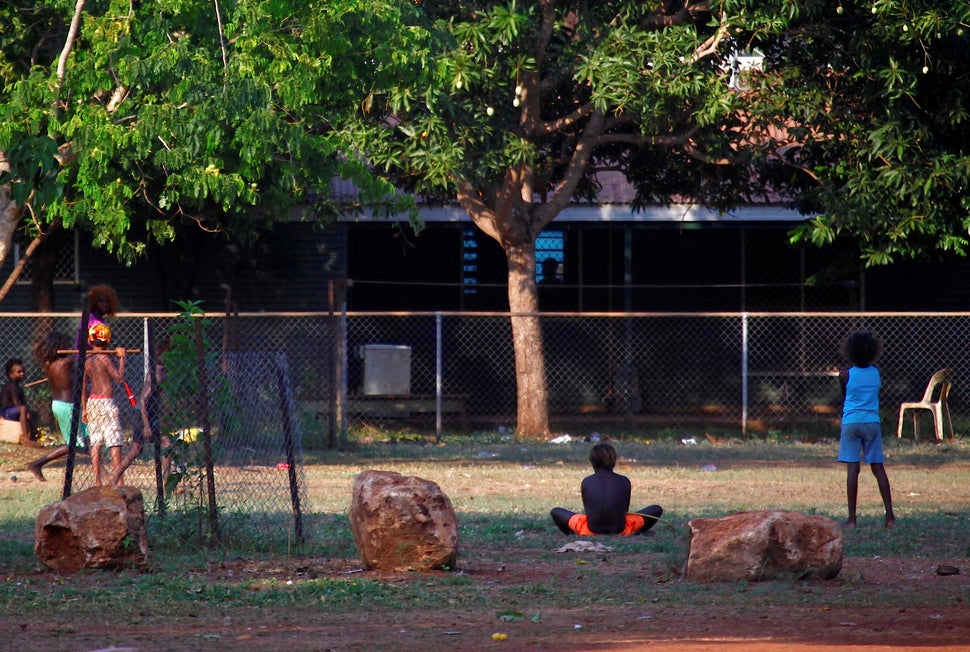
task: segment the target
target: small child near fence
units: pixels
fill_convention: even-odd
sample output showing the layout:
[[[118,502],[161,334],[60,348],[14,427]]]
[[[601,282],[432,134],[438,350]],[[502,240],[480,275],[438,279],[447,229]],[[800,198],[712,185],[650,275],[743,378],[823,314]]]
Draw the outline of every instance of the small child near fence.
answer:
[[[124,482],[124,473],[141,453],[146,443],[158,442],[161,451],[160,468],[163,490],[167,493],[173,458],[172,439],[168,433],[163,431],[163,418],[169,411],[166,397],[162,394],[161,384],[165,378],[164,356],[171,348],[170,338],[164,338],[159,342],[152,358],[153,368],[146,375],[141,395],[140,408],[142,427],[140,431],[136,428],[131,447],[112,477],[112,485],[121,486]]]
[[[86,363],[82,388],[82,419],[89,427],[89,446],[94,476],[94,486],[101,486],[101,450],[104,446],[110,451],[113,479],[121,467],[122,459],[123,432],[121,428],[118,408],[114,401],[114,383],[122,384],[124,380],[126,350],[121,346],[115,351],[119,359],[117,366],[111,359],[106,349],[112,338],[111,330],[106,324],[100,323],[89,327],[88,342],[92,349]]]
[[[843,351],[851,366],[840,371],[840,381],[844,399],[838,457],[838,461],[846,464],[847,474],[846,480],[848,511],[848,517],[842,527],[855,527],[857,522],[858,479],[860,472],[860,459],[869,464],[878,486],[885,509],[885,528],[892,528],[895,524],[890,485],[884,466],[879,409],[879,393],[881,386],[880,370],[875,364],[881,351],[881,344],[868,332],[857,332],[849,336],[844,345]]]

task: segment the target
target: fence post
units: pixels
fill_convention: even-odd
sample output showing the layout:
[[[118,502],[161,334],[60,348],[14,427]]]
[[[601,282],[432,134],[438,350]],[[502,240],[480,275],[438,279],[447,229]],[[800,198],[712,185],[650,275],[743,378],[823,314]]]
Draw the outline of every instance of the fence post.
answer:
[[[741,428],[743,437],[747,439],[748,415],[749,387],[748,362],[748,313],[744,311],[741,315],[741,358],[742,402]]]
[[[329,329],[329,338],[324,339],[329,345],[329,349],[326,353],[329,364],[327,365],[328,409],[327,429],[328,433],[328,447],[332,450],[337,448],[337,426],[338,422],[337,413],[338,399],[337,382],[341,375],[338,368],[339,362],[339,319],[335,312],[335,295],[334,280],[329,280],[328,285],[328,317],[325,330]]]
[[[162,473],[163,466],[162,461],[163,456],[161,436],[161,419],[158,413],[157,392],[161,391],[159,387],[159,378],[156,372],[156,352],[154,342],[154,331],[148,317],[144,317],[143,323],[144,383],[150,383],[150,394],[146,396],[143,391],[142,398],[143,404],[141,408],[147,416],[149,428],[152,434],[153,466],[155,477],[156,501],[156,509],[159,516],[164,516],[166,512],[165,484],[167,480]]]
[[[277,353],[275,357],[276,376],[279,389],[281,421],[283,426],[284,444],[284,449],[292,510],[294,519],[294,532],[296,539],[300,544],[304,543],[304,534],[302,512],[298,481],[296,473],[295,438],[295,425],[292,417],[295,413],[295,408],[289,378],[288,366],[285,354]]]
[[[195,328],[196,350],[199,392],[198,397],[200,403],[199,408],[201,413],[204,460],[206,471],[209,525],[212,538],[209,545],[217,545],[220,539],[214,475],[214,466],[211,436],[211,426],[209,417],[207,360],[205,354],[205,346],[203,340],[201,319],[196,318],[194,324]]]
[[[338,357],[336,361],[338,368],[338,378],[335,384],[339,393],[337,398],[338,430],[342,442],[347,442],[348,437],[347,426],[348,367],[347,352],[347,305],[345,300],[340,307],[340,327],[337,335],[338,345]]]
[[[75,456],[78,437],[78,432],[81,427],[81,401],[83,390],[86,355],[88,348],[88,340],[89,302],[85,301],[77,334],[78,353],[75,373],[75,383],[73,389],[73,408],[71,419],[70,432],[68,436],[68,450],[62,494],[62,500],[71,496],[75,463]]]
[[[442,376],[442,316],[440,312],[435,312],[435,321],[436,332],[435,341],[436,365],[435,371],[436,375],[436,390],[435,394],[436,406],[436,443],[440,443],[442,434],[442,387],[443,383]]]

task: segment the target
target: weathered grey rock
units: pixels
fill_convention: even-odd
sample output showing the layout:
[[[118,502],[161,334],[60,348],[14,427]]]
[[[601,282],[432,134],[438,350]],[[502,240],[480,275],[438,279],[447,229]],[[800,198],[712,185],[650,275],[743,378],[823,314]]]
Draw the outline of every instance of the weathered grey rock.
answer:
[[[689,553],[685,571],[685,578],[703,581],[764,580],[780,577],[799,577],[829,579],[836,577],[841,570],[843,555],[843,535],[840,525],[831,519],[782,510],[736,513],[717,518],[700,518],[689,521],[690,535]]]
[[[35,525],[35,554],[40,561],[51,569],[64,573],[73,573],[85,568],[118,569],[147,567],[148,546],[142,493],[135,487],[94,487],[44,507],[38,515]]]
[[[361,473],[355,478],[349,516],[353,535],[365,568],[396,571],[446,569],[453,569],[457,560],[458,536],[458,523],[451,501],[434,482],[393,472],[368,470]]]

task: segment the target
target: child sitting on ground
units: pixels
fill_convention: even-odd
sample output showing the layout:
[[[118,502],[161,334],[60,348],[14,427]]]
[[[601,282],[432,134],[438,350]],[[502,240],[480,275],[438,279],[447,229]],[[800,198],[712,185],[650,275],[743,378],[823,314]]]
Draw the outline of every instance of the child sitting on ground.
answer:
[[[25,367],[22,361],[14,357],[5,362],[5,373],[7,381],[0,390],[0,417],[6,420],[19,422],[21,431],[19,443],[23,446],[38,448],[43,447],[36,439],[36,434],[34,430],[35,416],[27,406],[25,393],[21,385],[25,377]]]
[[[628,478],[613,471],[618,456],[615,449],[610,443],[600,443],[592,448],[589,457],[595,473],[583,479],[581,486],[581,494],[585,513],[580,515],[559,507],[550,510],[552,519],[563,533],[582,536],[599,535],[617,535],[626,536],[642,534],[652,527],[664,512],[660,505],[653,505],[630,514],[631,484]]]

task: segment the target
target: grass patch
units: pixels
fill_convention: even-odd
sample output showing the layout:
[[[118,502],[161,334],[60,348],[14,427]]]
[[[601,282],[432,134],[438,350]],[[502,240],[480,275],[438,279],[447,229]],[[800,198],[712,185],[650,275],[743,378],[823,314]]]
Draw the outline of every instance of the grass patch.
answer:
[[[25,483],[0,483],[0,622],[15,622],[27,614],[50,623],[50,631],[73,632],[84,619],[145,624],[168,618],[216,619],[240,616],[313,619],[318,612],[346,617],[417,610],[481,612],[500,623],[499,613],[520,614],[523,623],[542,622],[556,612],[597,607],[623,608],[638,613],[715,604],[726,611],[774,608],[819,602],[831,608],[882,601],[897,605],[946,604],[970,598],[959,591],[930,596],[874,583],[860,573],[845,572],[838,583],[770,582],[708,585],[681,581],[679,574],[687,554],[687,521],[738,511],[781,508],[843,520],[845,513],[844,468],[835,462],[836,441],[701,440],[695,445],[644,436],[614,441],[620,454],[619,470],[632,478],[634,509],[656,502],[665,507],[664,521],[646,537],[602,539],[612,551],[585,555],[556,553],[557,548],[573,539],[561,535],[547,516],[553,506],[580,509],[579,482],[589,473],[587,441],[553,444],[490,435],[447,438],[441,446],[425,441],[356,441],[346,450],[307,454],[305,471],[308,485],[307,541],[297,544],[269,525],[249,526],[244,515],[228,519],[222,548],[210,549],[193,539],[196,515],[181,513],[149,518],[150,572],[88,572],[62,577],[41,568],[33,554],[33,524],[40,507],[58,498],[57,488]],[[845,532],[845,557],[923,560],[966,560],[970,555],[970,446],[961,441],[940,445],[886,440],[887,469],[893,488],[899,527],[885,532],[876,483],[865,469],[860,479],[859,528]],[[459,517],[460,561],[454,572],[365,576],[357,572],[359,561],[347,518],[354,476],[371,467],[431,479],[451,498]],[[287,529],[285,515],[277,527]]]

